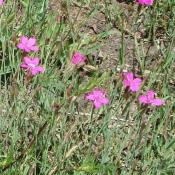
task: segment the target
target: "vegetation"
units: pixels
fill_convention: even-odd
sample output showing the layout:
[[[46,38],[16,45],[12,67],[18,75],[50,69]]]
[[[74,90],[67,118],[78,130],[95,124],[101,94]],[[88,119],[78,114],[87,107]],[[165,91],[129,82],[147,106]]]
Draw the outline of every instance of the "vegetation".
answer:
[[[175,171],[175,67],[175,0],[155,0],[152,6],[140,5],[133,0],[47,0],[7,0],[0,7],[0,174],[11,175],[84,175],[88,174],[97,175],[128,175],[132,174],[159,175],[173,175]],[[45,70],[34,76],[28,76],[27,72],[19,66],[27,55],[31,57],[39,57]],[[94,108],[93,103],[85,98],[86,94],[90,92],[95,88],[104,89],[109,101],[99,109]],[[123,83],[123,72],[133,72],[135,76],[142,79],[142,86],[138,92],[132,92],[126,89]],[[138,97],[151,89],[156,92],[156,96],[164,100],[165,104],[161,106],[139,104]],[[26,53],[18,48],[21,36],[36,37],[39,52]],[[88,59],[82,65],[73,65],[71,61],[73,54],[78,51]]]

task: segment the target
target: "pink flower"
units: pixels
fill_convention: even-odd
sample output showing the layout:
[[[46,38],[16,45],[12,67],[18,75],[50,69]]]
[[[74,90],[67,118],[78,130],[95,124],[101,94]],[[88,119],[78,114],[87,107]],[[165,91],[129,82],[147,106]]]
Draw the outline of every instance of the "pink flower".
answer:
[[[0,5],[3,5],[4,1],[5,0],[0,0]]]
[[[19,66],[22,68],[28,71],[29,71],[29,73],[33,76],[34,76],[41,72],[42,73],[44,72],[44,68],[42,66],[38,66],[39,64],[40,59],[36,57],[37,58],[25,57],[24,56],[23,63]]]
[[[165,104],[165,101],[159,98],[155,98],[155,94],[154,91],[150,90],[148,91],[147,91],[146,95],[143,95],[139,96],[139,101],[141,104],[148,105],[156,106],[160,106]]]
[[[32,51],[37,52],[39,49],[37,45],[36,46],[36,41],[35,37],[29,38],[27,36],[23,36],[20,38],[20,42],[17,46],[18,48],[26,52],[31,52]]]
[[[142,5],[149,5],[147,6],[153,5],[153,0],[138,0],[138,3]]]
[[[85,62],[86,58],[86,57],[79,52],[75,52],[72,58],[72,62],[71,60],[72,64],[78,65],[77,64]]]
[[[86,99],[93,102],[96,109],[99,109],[100,107],[109,103],[109,99],[106,97],[106,93],[102,90],[98,89],[94,89],[92,92],[88,93],[85,97]]]
[[[123,82],[126,89],[127,87],[133,92],[137,92],[140,88],[142,81],[140,78],[134,78],[134,76],[132,72],[127,72],[129,73],[124,73],[124,81]]]

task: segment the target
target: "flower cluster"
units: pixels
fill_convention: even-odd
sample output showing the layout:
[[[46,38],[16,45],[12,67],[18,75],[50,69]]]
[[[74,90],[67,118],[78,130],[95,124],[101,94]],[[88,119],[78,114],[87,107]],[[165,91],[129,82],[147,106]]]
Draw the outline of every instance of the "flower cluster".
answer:
[[[128,73],[124,73],[124,78],[123,83],[125,88],[127,88],[132,92],[136,92],[140,90],[142,84],[142,80],[139,78],[135,78],[133,73],[131,72],[126,72]],[[155,92],[152,90],[148,90],[150,91],[147,91],[146,95],[143,95],[139,96],[139,102],[144,105],[160,106],[165,104],[165,101],[159,98],[155,98]]]
[[[45,71],[44,67],[43,67],[39,65],[40,61],[40,58],[36,57],[25,56],[22,63],[21,63],[20,67],[26,71],[27,71],[28,75],[32,76],[36,76],[37,74],[42,73]],[[85,94],[85,99],[89,101],[93,102],[95,108],[98,109],[105,105],[109,104],[109,100],[106,93],[103,89],[98,88],[94,88],[90,93]],[[135,75],[131,72],[126,72],[128,73],[123,73],[123,84],[126,90],[134,93],[137,92],[141,89],[142,83],[142,79],[134,76]],[[18,45],[16,46],[21,50],[26,53],[34,52],[38,52],[39,48],[35,37],[32,37],[22,36]],[[152,90],[148,90],[145,95],[141,95],[138,99],[141,104],[145,105],[160,106],[165,104],[165,101],[159,98],[155,98],[155,92]],[[78,51],[75,51],[72,57],[71,63],[74,65],[78,65],[86,62],[87,58]],[[149,5],[147,6],[153,5],[153,0],[135,0],[141,5]],[[0,0],[0,5],[4,4],[4,0]]]
[[[96,109],[99,109],[100,107],[109,103],[109,99],[106,96],[106,92],[105,94],[104,90],[98,89],[94,89],[93,91],[85,95],[86,100],[92,101]],[[124,76],[123,83],[125,88],[130,90],[132,92],[136,92],[140,90],[142,84],[142,80],[139,78],[133,76],[135,75],[131,72],[128,72],[123,74]],[[150,90],[144,95],[139,96],[139,100],[140,104],[147,105],[157,106],[161,106],[165,104],[165,102],[163,99],[157,98],[155,96],[155,92],[152,90]]]
[[[109,100],[106,95],[106,93],[103,89],[95,88],[95,89],[85,95],[85,99],[89,101],[93,102],[95,108],[98,109],[105,105],[109,104]],[[125,72],[127,73],[123,73],[123,84],[127,91],[128,90],[134,93],[139,91],[141,89],[142,83],[142,79],[134,76],[135,75],[131,72]],[[145,94],[147,95],[143,95],[139,96],[139,102],[144,105],[160,106],[165,104],[164,100],[157,98],[155,98],[155,92],[151,90],[150,90]],[[74,53],[72,57],[71,63],[76,65],[82,63],[83,63],[86,61],[86,57],[79,52],[78,51]]]
[[[85,99],[93,102],[95,108],[98,109],[105,105],[109,104],[109,100],[106,95],[106,93],[103,89],[95,88],[95,89],[85,95]],[[27,71],[30,75],[34,76],[38,74],[39,73],[43,73],[45,69],[41,66],[39,66],[40,59],[37,57],[31,57],[28,56],[24,57],[23,62],[20,66],[23,69]],[[125,72],[127,73],[123,73],[123,84],[126,89],[134,93],[139,91],[141,89],[142,83],[142,79],[134,76],[135,75],[131,72]],[[159,98],[155,98],[155,92],[152,90],[150,90],[144,95],[139,96],[139,102],[144,105],[160,106],[165,104],[165,101]],[[37,45],[36,40],[33,36],[33,38],[29,38],[25,36],[21,36],[20,42],[17,47],[27,53],[32,51],[36,52],[40,49]],[[73,54],[72,58],[71,63],[75,65],[82,63],[85,63],[86,59],[86,57],[79,52],[78,51]]]
[[[27,56],[23,58],[23,63],[19,66],[23,69],[26,70],[28,74],[32,76],[36,76],[38,73],[42,73],[44,72],[44,68],[41,66],[39,66],[40,59],[37,57],[31,57]],[[16,46],[24,52],[28,53],[31,52],[35,52],[39,51],[39,47],[37,46],[36,39],[35,37],[29,38],[26,36],[22,36],[20,39],[20,43]]]

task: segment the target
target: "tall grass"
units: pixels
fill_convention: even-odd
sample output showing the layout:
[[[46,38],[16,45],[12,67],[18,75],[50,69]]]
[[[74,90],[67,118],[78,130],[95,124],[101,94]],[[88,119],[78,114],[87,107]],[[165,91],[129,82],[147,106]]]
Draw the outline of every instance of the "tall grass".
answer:
[[[105,175],[128,174],[143,174],[147,175],[162,174],[174,175],[175,169],[175,139],[174,135],[175,119],[175,80],[174,76],[175,68],[174,32],[175,12],[174,0],[162,1],[155,1],[152,7],[139,6],[133,2],[128,4],[109,0],[99,1],[88,0],[84,1],[69,0],[55,1],[55,5],[59,4],[59,9],[51,10],[49,0],[21,0],[19,1],[7,1],[0,9],[0,119],[0,173],[10,175],[50,175],[57,174],[61,175],[72,174],[76,175],[93,174]],[[130,62],[129,69],[144,78],[143,92],[149,89],[157,90],[158,96],[164,98],[167,103],[161,108],[150,107],[146,108],[137,103],[138,94],[126,95],[122,84],[121,71],[126,69]],[[46,70],[44,74],[37,75],[30,83],[26,83],[24,72],[19,68],[24,54],[16,47],[21,35],[35,36],[41,50],[34,56],[39,56]],[[116,65],[110,70],[101,71],[97,62],[93,57],[93,53],[98,53],[103,48],[103,44],[112,36],[117,34],[121,41],[115,46],[119,51]],[[95,87],[101,87],[107,90],[110,101],[110,104],[98,110],[94,109],[91,103],[84,100],[84,95]],[[91,34],[86,24],[98,15],[101,12],[106,18],[106,30]],[[70,62],[72,55],[78,49],[88,57],[88,66],[81,70],[76,69]],[[126,59],[128,48],[128,43],[132,43],[133,51],[130,60]],[[110,62],[111,57],[102,58],[102,65],[106,58]],[[95,29],[95,24],[89,28]]]

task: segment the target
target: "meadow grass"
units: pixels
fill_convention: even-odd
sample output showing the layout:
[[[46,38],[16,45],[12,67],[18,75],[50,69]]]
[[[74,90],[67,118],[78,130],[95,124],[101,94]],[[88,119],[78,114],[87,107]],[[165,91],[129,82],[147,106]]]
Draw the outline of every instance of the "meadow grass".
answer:
[[[100,175],[126,175],[134,174],[157,175],[175,175],[175,80],[174,76],[175,70],[175,0],[155,0],[153,7],[141,6],[132,1],[117,2],[112,0],[97,1],[91,0],[71,0],[53,1],[55,9],[51,9],[49,0],[29,0],[11,1],[7,0],[4,5],[0,7],[0,114],[0,173],[7,175],[69,175],[83,175],[87,174]],[[40,48],[39,52],[30,54],[41,58],[41,63],[45,68],[45,72],[34,77],[30,82],[26,80],[24,71],[19,68],[24,55],[17,47],[21,35],[35,36]],[[144,79],[144,84],[141,91],[135,94],[126,93],[122,83],[121,72],[127,70],[133,72]],[[98,110],[94,109],[92,104],[84,99],[84,94],[90,91],[95,87],[100,87],[106,90],[111,103]],[[160,97],[165,100],[165,105],[161,107],[144,107],[137,102],[138,95],[149,89],[154,89]],[[101,58],[101,66],[93,55],[100,52],[105,42],[115,35],[119,38],[119,43],[113,46],[117,49],[116,65],[113,64],[109,54]],[[74,51],[81,51],[88,59],[87,65],[78,69],[71,64],[71,58]],[[87,26],[88,22],[95,18],[100,12],[105,18],[104,30],[97,32],[98,26],[93,22],[94,26]],[[129,43],[132,47],[132,54],[126,57]],[[103,64],[107,60],[111,66]],[[94,32],[88,33],[91,28]]]

